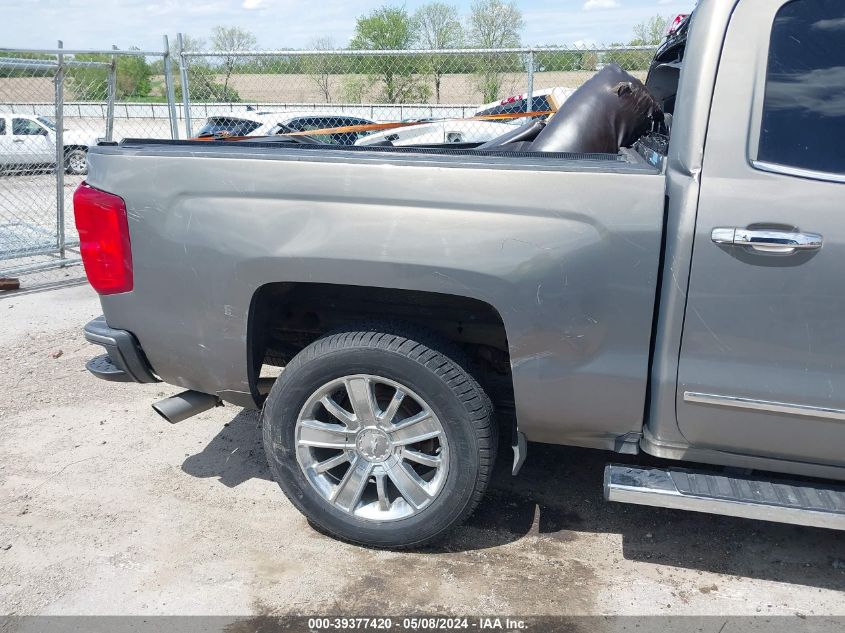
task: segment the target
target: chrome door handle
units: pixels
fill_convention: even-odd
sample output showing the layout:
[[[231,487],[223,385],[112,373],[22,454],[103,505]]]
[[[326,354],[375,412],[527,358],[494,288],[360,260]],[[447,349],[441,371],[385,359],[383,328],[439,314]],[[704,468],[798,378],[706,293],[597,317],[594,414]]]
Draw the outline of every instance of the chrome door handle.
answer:
[[[13,141],[11,142],[18,143],[22,143],[24,142],[23,139],[13,139]]]
[[[821,248],[823,241],[822,235],[813,233],[798,232],[769,229],[747,229],[736,227],[717,227],[712,230],[711,237],[712,241],[718,244],[749,247],[763,252],[789,253],[799,250],[812,250]]]

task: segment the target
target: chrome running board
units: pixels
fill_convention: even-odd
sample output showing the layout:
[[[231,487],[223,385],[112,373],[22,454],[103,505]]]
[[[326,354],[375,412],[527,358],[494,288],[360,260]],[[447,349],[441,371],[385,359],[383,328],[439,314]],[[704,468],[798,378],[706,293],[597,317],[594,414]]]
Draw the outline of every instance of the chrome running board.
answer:
[[[671,508],[800,525],[845,530],[845,487],[803,482],[782,481],[761,476],[731,476],[674,468],[664,469],[610,464],[605,467],[604,480],[604,497],[610,501]]]

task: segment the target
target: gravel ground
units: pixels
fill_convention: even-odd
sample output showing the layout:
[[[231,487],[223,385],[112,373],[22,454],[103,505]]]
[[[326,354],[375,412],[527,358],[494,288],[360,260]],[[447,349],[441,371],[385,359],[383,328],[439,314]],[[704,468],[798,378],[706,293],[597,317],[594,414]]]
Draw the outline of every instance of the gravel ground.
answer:
[[[171,427],[150,409],[150,402],[179,391],[171,386],[108,384],[88,376],[82,364],[99,350],[83,341],[81,326],[100,311],[96,297],[87,286],[0,298],[0,554],[0,614],[178,614],[401,613],[418,612],[529,614],[811,614],[845,615],[845,543],[842,533],[651,508],[608,504],[601,497],[601,471],[610,454],[531,444],[523,474],[510,479],[503,459],[489,495],[470,522],[437,547],[414,553],[388,553],[342,544],[313,531],[272,482],[261,450],[257,414],[226,406]]]

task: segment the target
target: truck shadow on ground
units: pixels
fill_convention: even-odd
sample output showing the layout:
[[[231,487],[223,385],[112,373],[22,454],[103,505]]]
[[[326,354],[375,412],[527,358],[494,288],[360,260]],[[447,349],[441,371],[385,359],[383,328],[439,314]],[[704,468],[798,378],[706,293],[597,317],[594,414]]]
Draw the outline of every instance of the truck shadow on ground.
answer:
[[[602,473],[606,462],[647,462],[657,465],[665,462],[651,458],[623,456],[611,453],[531,443],[525,465],[518,478],[510,477],[510,448],[504,445],[488,493],[470,520],[443,542],[422,551],[440,554],[497,547],[530,536],[561,544],[578,539],[582,533],[613,533],[622,535],[621,557],[629,560],[822,588],[845,589],[845,541],[841,532],[656,508],[609,503],[602,498]],[[254,478],[273,480],[264,456],[257,412],[244,410],[235,416],[202,451],[185,459],[182,471],[196,477],[215,478],[229,488]]]

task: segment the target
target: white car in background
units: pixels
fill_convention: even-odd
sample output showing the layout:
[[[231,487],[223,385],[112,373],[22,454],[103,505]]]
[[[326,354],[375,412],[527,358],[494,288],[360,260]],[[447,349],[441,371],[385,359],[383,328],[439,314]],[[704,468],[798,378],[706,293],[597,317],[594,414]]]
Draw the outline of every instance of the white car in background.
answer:
[[[308,111],[284,111],[280,112],[258,111],[241,111],[225,113],[208,117],[196,135],[198,137],[221,136],[271,136],[293,131],[300,132],[335,127],[373,124],[372,120],[360,117],[330,112]],[[341,133],[318,135],[314,137],[326,143],[338,145],[351,145],[365,132],[341,132]]]
[[[410,119],[402,123],[420,123],[412,126],[390,129],[372,133],[356,141],[354,145],[363,146],[369,146],[389,143],[394,146],[425,145],[433,145],[463,143],[482,143],[501,135],[513,129],[512,124],[507,122],[462,120]]]
[[[478,120],[456,119],[428,120],[418,125],[380,131],[365,136],[356,141],[354,145],[365,146],[389,142],[394,146],[447,144],[458,143],[484,143],[513,130],[513,126],[526,122],[526,118],[516,118],[507,122]],[[562,102],[573,93],[574,89],[558,87],[533,91],[530,112],[549,112],[556,111]],[[493,115],[526,112],[527,94],[520,94],[486,104],[476,110],[473,116]]]
[[[48,117],[13,113],[0,115],[0,168],[4,171],[19,171],[56,165],[56,131],[54,119]],[[87,149],[99,141],[96,135],[72,130],[63,130],[64,160],[64,168],[68,173],[81,175],[87,173]]]

